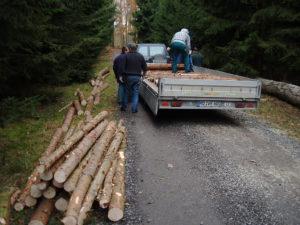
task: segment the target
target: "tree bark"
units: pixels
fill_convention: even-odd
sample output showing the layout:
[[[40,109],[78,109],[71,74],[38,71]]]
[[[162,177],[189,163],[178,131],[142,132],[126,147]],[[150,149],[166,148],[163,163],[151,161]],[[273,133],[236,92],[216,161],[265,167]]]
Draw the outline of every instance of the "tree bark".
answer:
[[[70,126],[70,127],[65,136],[63,140],[64,141],[66,141],[68,138],[72,136],[75,130],[75,126]]]
[[[80,102],[81,106],[86,106],[87,103],[84,96],[83,92],[78,89],[77,89],[76,93],[76,97],[77,95]]]
[[[74,191],[71,196],[65,218],[62,220],[65,225],[70,225],[74,224],[76,225],[77,221],[77,216],[78,218],[80,207],[81,209],[82,202],[88,190],[92,180],[95,174],[100,161],[104,153],[108,147],[115,132],[116,126],[115,122],[110,122],[110,123],[106,130],[97,142],[93,148],[91,157],[86,166],[83,170],[82,174]]]
[[[118,162],[117,167],[113,181],[114,185],[113,187],[113,191],[109,207],[108,216],[108,218],[112,221],[116,222],[122,219],[124,215],[125,195],[125,181],[124,183],[125,175],[125,157],[124,153],[126,146],[126,139],[123,139],[123,142],[119,152],[118,153]]]
[[[103,190],[98,192],[98,194],[97,198],[99,202],[100,207],[104,209],[105,209],[108,207],[111,197],[113,186],[113,179],[115,172],[117,164],[117,159],[114,159],[114,160],[108,173],[106,176],[103,187]]]
[[[93,145],[103,132],[108,124],[108,120],[106,120],[101,123],[91,132],[86,136],[83,139],[78,145],[71,153],[69,157],[66,160],[58,169],[55,173],[54,176],[55,181],[59,183],[64,183],[80,162],[82,159]]]
[[[86,109],[84,114],[87,116],[91,115],[93,109],[94,101],[94,96],[90,95],[92,96],[89,96],[87,100],[87,104]]]
[[[79,141],[83,138],[83,136],[93,129],[96,126],[109,115],[107,111],[103,111],[96,116],[85,125],[78,131],[74,134],[59,147],[56,151],[49,155],[45,160],[40,162],[41,165],[38,168],[38,172],[42,173],[47,169],[49,168],[60,158],[75,145]]]
[[[119,130],[116,134],[110,146],[100,167],[95,178],[94,179],[86,195],[77,220],[78,225],[82,225],[87,215],[87,213],[91,208],[92,204],[96,197],[99,190],[102,185],[106,175],[111,166],[112,162],[115,158],[116,157],[116,153],[118,150],[122,141],[124,134],[123,132]]]
[[[52,199],[43,199],[33,214],[30,221],[29,225],[47,225],[50,217],[54,209],[54,200]]]
[[[81,110],[81,105],[79,101],[80,100],[74,100],[73,103],[77,113],[78,116],[79,114],[79,116],[83,114],[84,113],[82,109]]]
[[[80,163],[78,167],[76,168],[68,179],[64,184],[64,190],[70,193],[74,191],[75,188],[79,178],[83,170],[91,156],[92,151],[89,151],[85,157]]]
[[[264,79],[260,79],[262,83],[262,89],[264,93],[270,94],[275,96],[289,103],[299,107],[300,105],[300,86],[295,85],[282,82],[275,81],[271,80]]]
[[[75,107],[71,106],[68,111],[65,117],[62,127],[63,132],[67,132],[69,128],[75,114]]]

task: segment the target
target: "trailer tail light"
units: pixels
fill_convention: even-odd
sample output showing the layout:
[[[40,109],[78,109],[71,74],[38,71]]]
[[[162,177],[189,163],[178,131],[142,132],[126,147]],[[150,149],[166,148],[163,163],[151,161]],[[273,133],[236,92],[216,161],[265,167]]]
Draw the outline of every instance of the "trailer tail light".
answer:
[[[162,101],[161,104],[161,106],[165,107],[169,107],[169,102],[167,101]]]
[[[181,107],[182,105],[182,101],[172,101],[171,106],[174,107]]]
[[[236,102],[235,105],[236,108],[245,108],[246,104],[247,103],[241,102]]]
[[[247,103],[246,104],[246,108],[255,108],[256,107],[256,103],[254,102],[249,102]]]

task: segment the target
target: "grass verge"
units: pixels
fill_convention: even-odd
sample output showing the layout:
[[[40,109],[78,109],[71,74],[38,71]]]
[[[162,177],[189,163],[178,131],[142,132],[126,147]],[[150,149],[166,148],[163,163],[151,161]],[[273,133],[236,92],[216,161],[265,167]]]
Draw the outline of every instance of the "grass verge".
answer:
[[[15,186],[22,187],[34,168],[41,154],[47,146],[56,128],[62,125],[63,119],[66,111],[58,112],[62,107],[66,105],[74,99],[74,93],[77,88],[80,88],[84,93],[86,98],[88,97],[92,89],[88,83],[82,83],[63,87],[47,87],[52,93],[56,93],[56,101],[51,104],[42,107],[38,109],[38,116],[34,118],[26,119],[9,124],[5,127],[0,129],[0,180],[1,184],[0,189],[0,193],[7,192],[11,187]],[[93,108],[93,115],[97,114],[103,109],[111,111],[113,117],[115,116],[116,100],[116,86],[114,78],[111,70],[111,74],[106,80],[109,84],[109,88],[107,88],[101,96],[101,103]],[[25,210],[20,213],[13,212],[12,217],[11,224],[28,224],[29,216],[31,214],[31,210]],[[110,67],[111,61],[109,51],[103,53],[99,59],[99,63],[93,66],[92,70],[95,74],[106,66]],[[57,218],[62,218],[55,215],[49,224],[53,225],[57,224],[61,224]]]
[[[259,107],[256,111],[250,113],[269,122],[275,127],[286,132],[289,135],[296,138],[296,139],[300,140],[300,109],[283,101],[271,96],[263,95]]]

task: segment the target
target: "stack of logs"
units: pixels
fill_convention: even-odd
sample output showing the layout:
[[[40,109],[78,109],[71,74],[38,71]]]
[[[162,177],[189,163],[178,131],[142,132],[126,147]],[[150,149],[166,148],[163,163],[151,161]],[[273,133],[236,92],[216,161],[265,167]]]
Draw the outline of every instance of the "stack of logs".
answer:
[[[109,121],[109,112],[103,111],[94,117],[92,117],[92,109],[94,104],[99,104],[101,92],[108,86],[105,82],[105,77],[108,76],[109,70],[105,69],[101,71],[96,80],[91,81],[93,88],[91,94],[86,101],[83,94],[80,90],[75,91],[78,98],[70,105],[62,126],[56,130],[51,140],[49,145],[41,157],[38,164],[29,178],[24,189],[13,194],[11,199],[11,203],[16,211],[21,211],[26,207],[37,207],[31,217],[29,225],[46,225],[51,215],[55,209],[65,214],[61,221],[66,225],[79,225],[83,224],[94,202],[97,201],[99,206],[104,209],[108,207],[108,218],[112,221],[118,221],[123,218],[124,210],[124,194],[125,190],[124,179],[124,169],[125,164],[124,151],[126,147],[126,137],[125,128],[123,122]],[[71,125],[76,114],[81,115],[85,114],[87,117],[76,125]],[[86,106],[85,113],[81,107]]]

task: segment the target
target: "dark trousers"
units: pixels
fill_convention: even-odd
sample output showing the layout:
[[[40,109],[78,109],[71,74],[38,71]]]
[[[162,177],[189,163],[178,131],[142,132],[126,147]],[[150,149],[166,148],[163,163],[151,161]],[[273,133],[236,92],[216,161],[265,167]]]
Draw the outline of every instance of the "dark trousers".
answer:
[[[140,81],[140,76],[137,76],[127,75],[125,79],[125,85],[126,85],[124,97],[123,96],[122,108],[125,109],[127,108],[128,100],[128,96],[131,96],[131,108],[132,112],[137,112],[138,110],[139,95]]]

